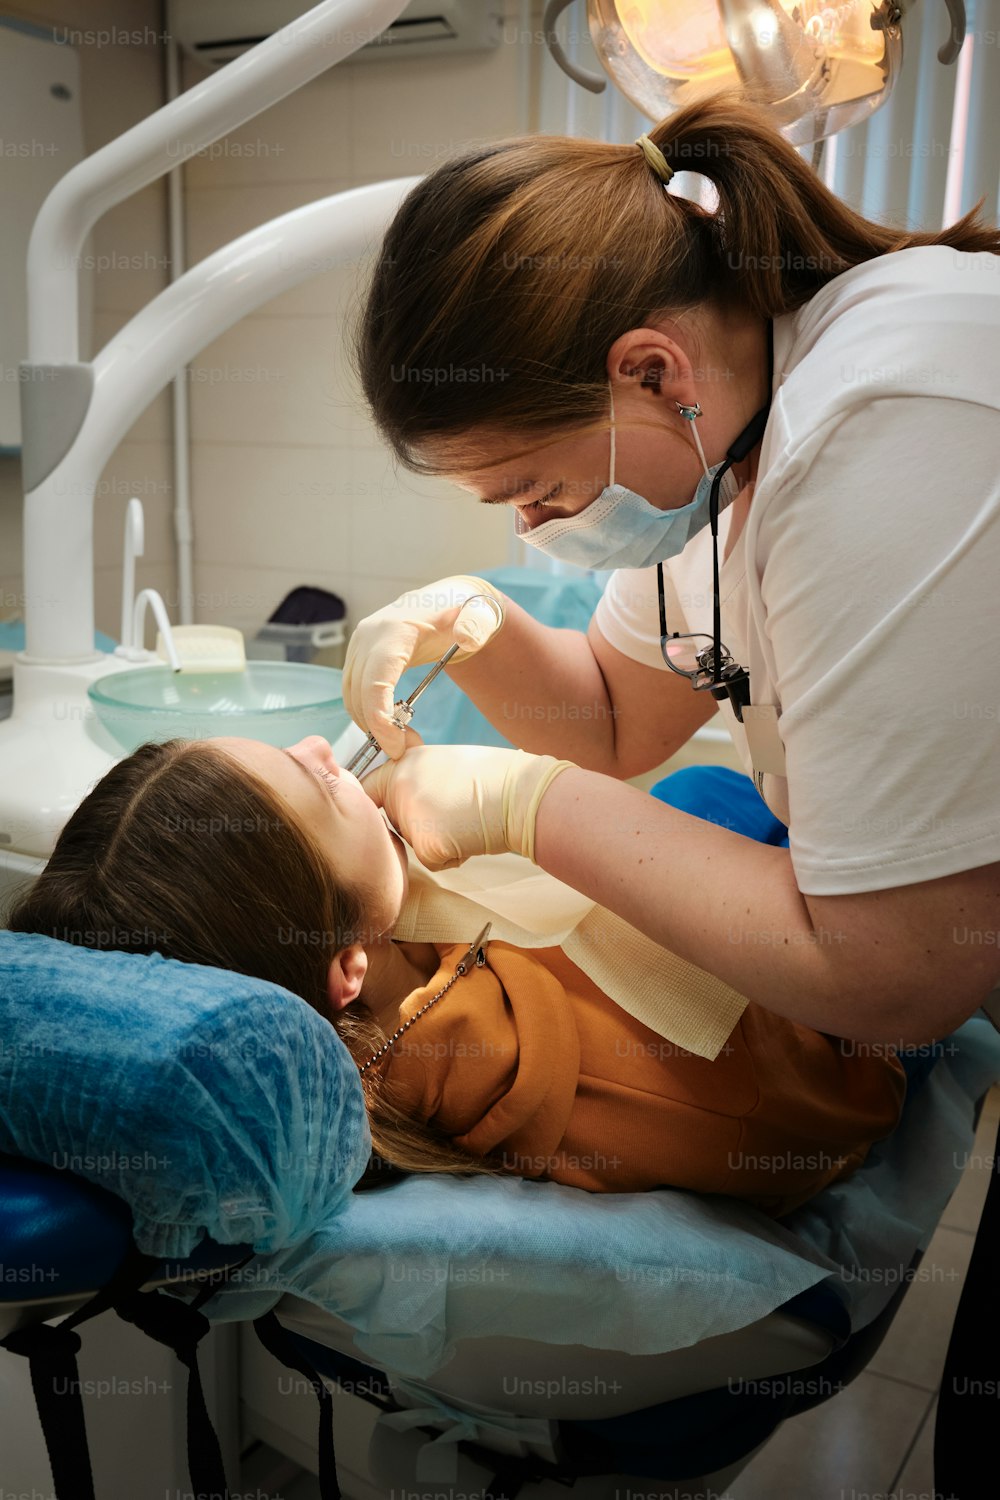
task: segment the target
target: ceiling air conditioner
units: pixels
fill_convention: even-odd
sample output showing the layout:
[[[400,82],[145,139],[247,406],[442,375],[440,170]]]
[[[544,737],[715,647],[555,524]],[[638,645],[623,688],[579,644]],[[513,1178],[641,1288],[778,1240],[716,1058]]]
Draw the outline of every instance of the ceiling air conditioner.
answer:
[[[496,48],[501,40],[503,18],[499,5],[490,0],[412,0],[397,19],[373,41],[344,61],[351,63],[382,58],[455,54]],[[218,67],[232,60],[313,8],[317,0],[170,0],[168,24],[182,49],[209,67]]]

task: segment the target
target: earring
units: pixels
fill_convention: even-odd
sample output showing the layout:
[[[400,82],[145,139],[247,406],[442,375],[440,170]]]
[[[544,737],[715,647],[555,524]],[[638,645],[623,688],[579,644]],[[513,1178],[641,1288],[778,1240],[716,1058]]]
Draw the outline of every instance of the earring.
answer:
[[[700,404],[688,405],[675,401],[674,403],[682,417],[688,420],[693,420],[703,414]]]

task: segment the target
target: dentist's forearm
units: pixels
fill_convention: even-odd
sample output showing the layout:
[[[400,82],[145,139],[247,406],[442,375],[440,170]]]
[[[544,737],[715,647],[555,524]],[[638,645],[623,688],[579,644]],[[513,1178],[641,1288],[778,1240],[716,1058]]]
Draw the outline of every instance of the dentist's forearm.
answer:
[[[880,1002],[870,953],[855,952],[851,934],[814,930],[804,898],[797,888],[788,850],[763,844],[663,804],[631,786],[575,768],[556,777],[542,799],[535,822],[535,863],[630,923],[651,939],[714,975],[765,1008],[814,1029],[863,1040],[899,1038],[894,999]],[[868,974],[867,991],[846,976]]]
[[[486,646],[467,660],[445,670],[497,730],[520,749],[571,760],[590,769],[614,775],[615,755],[614,715],[604,680],[585,633],[542,625],[517,604],[504,597],[504,626]]]

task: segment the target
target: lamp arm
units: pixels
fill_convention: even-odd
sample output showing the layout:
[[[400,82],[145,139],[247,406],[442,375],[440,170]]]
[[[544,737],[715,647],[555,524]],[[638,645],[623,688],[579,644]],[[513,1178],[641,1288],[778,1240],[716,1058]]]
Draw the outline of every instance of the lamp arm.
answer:
[[[547,47],[554,60],[563,72],[572,80],[596,95],[606,90],[607,80],[598,74],[578,68],[566,55],[556,31],[556,22],[564,10],[571,4],[573,0],[547,0],[542,22]]]

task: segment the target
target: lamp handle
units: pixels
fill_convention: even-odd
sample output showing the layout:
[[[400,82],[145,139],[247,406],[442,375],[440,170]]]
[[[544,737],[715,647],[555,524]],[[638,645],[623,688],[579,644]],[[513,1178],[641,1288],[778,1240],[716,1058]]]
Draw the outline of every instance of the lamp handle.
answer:
[[[542,23],[547,47],[554,60],[563,72],[572,80],[591,92],[597,94],[602,93],[607,85],[607,80],[599,74],[580,69],[568,59],[558,37],[556,30],[556,22],[564,10],[571,4],[573,0],[547,0]],[[949,3],[961,4],[963,0],[949,0]]]
[[[967,22],[965,0],[944,0],[951,23],[951,34],[948,39],[939,49],[937,55],[940,62],[944,64],[954,63],[962,48],[966,34]]]

